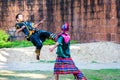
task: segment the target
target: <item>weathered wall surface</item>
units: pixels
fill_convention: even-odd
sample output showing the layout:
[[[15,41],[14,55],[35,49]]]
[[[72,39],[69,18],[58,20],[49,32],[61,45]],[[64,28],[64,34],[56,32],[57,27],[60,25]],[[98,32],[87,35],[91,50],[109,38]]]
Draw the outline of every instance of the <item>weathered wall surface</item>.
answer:
[[[107,41],[120,42],[120,0],[0,0],[0,28],[7,30],[10,28],[13,28],[15,23],[15,15],[20,12],[22,12],[24,15],[26,20],[31,20],[29,21],[37,22],[43,18],[45,16],[47,17],[47,21],[42,25],[38,28],[48,30],[56,33],[60,32],[60,26],[65,22],[69,22],[71,27],[70,28],[70,34],[72,38],[72,39],[76,40],[80,42],[86,42],[103,41]]]

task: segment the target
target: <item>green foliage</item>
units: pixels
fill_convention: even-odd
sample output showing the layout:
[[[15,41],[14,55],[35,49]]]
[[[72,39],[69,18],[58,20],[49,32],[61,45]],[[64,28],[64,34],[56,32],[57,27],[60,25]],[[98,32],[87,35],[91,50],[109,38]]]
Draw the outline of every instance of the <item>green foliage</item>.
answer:
[[[22,41],[12,41],[14,42],[7,41],[9,36],[8,35],[5,31],[1,30],[0,31],[0,48],[7,48],[20,47],[26,47],[33,46],[33,44],[29,41],[24,40]],[[56,43],[52,40],[48,39],[42,44],[45,45],[52,45]],[[74,44],[78,42],[76,41],[71,40],[71,44]]]
[[[11,41],[6,42],[4,41],[0,41],[0,48],[8,48],[21,47],[26,47],[33,46],[32,42],[24,40],[20,41],[16,41],[10,42]],[[51,45],[55,43],[55,42],[51,40],[47,40],[42,44],[45,45]]]
[[[72,40],[69,42],[72,44],[76,44],[80,42],[73,40]]]
[[[33,44],[29,41],[23,40],[21,41],[14,41],[12,45],[14,46],[12,47],[26,47],[33,46]]]
[[[48,39],[42,44],[47,45],[54,45],[55,43],[55,41]],[[77,41],[73,40],[72,39],[70,43],[73,44],[79,43]]]
[[[20,41],[12,41],[14,42],[6,41],[2,41],[4,40],[0,41],[0,48],[8,48],[21,47],[26,47],[33,46],[32,42],[24,40]],[[48,39],[42,44],[45,45],[54,45],[56,43],[52,40]],[[76,41],[71,40],[71,44],[74,44],[78,42]]]
[[[0,44],[0,48],[7,48],[20,47],[25,47],[32,46],[34,45],[30,42],[23,40],[24,41],[20,41],[8,42],[1,41]]]
[[[56,43],[52,40],[48,39],[42,44],[45,45],[52,45]]]
[[[1,30],[0,31],[0,42],[7,41],[8,37],[8,35],[5,31]]]
[[[7,48],[11,47],[12,43],[10,42],[0,41],[0,48]]]

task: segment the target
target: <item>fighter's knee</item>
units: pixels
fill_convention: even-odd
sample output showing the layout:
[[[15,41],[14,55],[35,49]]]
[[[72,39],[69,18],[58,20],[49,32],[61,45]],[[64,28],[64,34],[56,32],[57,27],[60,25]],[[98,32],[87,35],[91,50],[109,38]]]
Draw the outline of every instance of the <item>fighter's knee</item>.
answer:
[[[37,50],[38,49],[41,49],[43,45],[41,44],[43,43],[40,43],[36,45]]]

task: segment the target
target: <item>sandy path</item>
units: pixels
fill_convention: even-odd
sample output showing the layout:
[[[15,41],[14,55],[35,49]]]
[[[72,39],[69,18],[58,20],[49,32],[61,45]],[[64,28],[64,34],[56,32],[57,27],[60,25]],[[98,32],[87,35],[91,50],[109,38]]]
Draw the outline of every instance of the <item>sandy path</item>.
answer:
[[[120,45],[118,44],[113,43],[109,42],[98,42],[100,43],[95,43],[77,44],[71,45],[71,54],[74,61],[78,68],[83,69],[99,69],[110,68],[114,68],[112,69],[119,68],[120,70]],[[41,61],[39,61],[35,60],[35,55],[34,51],[35,49],[34,47],[20,48],[4,48],[0,49],[0,69],[18,70],[35,70],[33,69],[40,70],[52,70],[54,65],[53,61],[55,60],[56,56],[55,52],[56,50],[52,53],[49,52],[49,48],[52,46],[46,45],[48,46],[44,46],[41,51]],[[52,61],[50,63],[46,62],[48,61]]]

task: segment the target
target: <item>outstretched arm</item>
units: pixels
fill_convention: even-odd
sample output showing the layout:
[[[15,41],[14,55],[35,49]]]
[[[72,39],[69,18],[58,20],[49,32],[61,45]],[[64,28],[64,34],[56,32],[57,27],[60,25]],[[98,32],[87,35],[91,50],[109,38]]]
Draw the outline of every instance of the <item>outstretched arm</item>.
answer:
[[[34,28],[37,28],[40,24],[44,24],[42,23],[47,19],[45,18],[43,19],[39,22],[34,25]]]
[[[20,32],[26,27],[24,26],[20,27],[22,28],[16,29],[17,34],[18,33]]]
[[[56,43],[53,47],[49,49],[51,53],[52,51],[53,53],[53,51],[59,44],[57,41]]]

